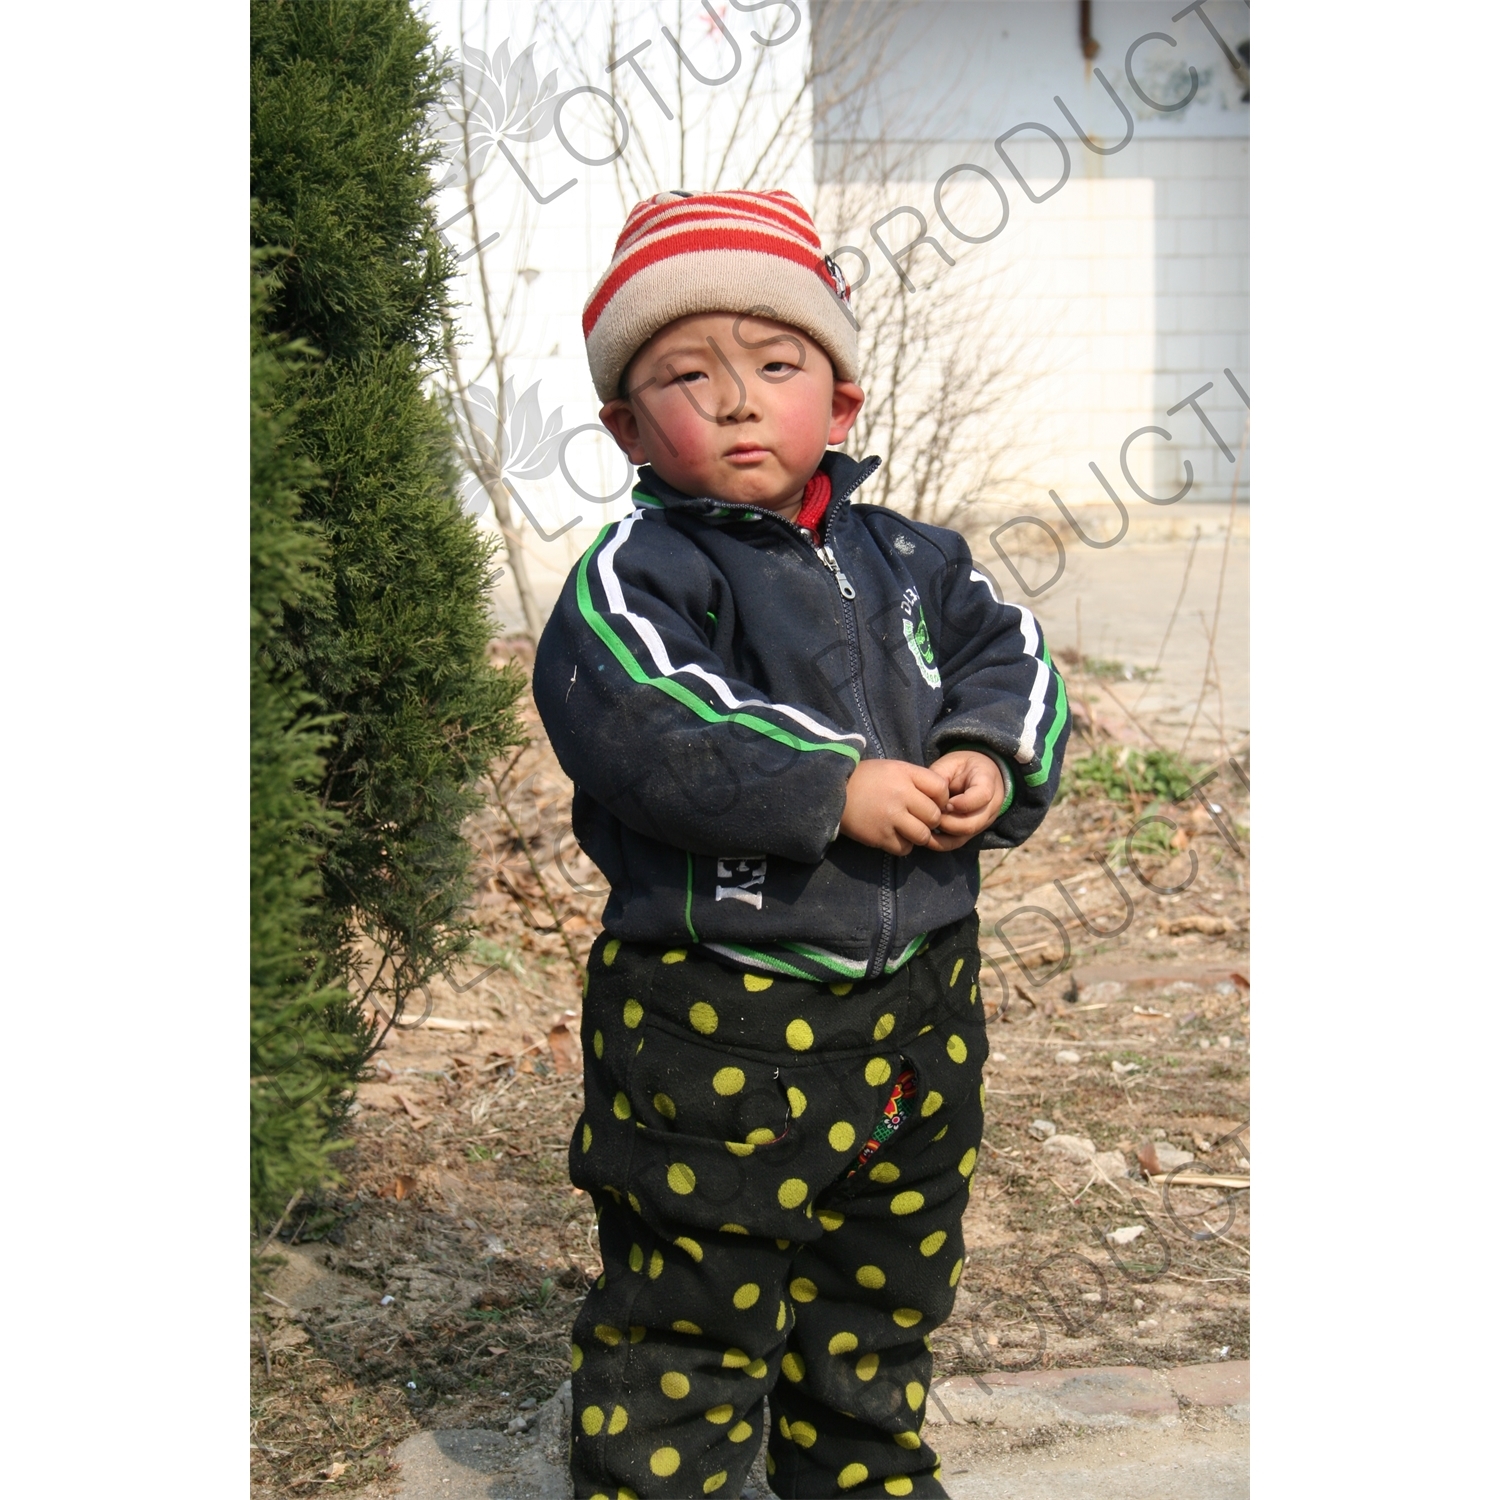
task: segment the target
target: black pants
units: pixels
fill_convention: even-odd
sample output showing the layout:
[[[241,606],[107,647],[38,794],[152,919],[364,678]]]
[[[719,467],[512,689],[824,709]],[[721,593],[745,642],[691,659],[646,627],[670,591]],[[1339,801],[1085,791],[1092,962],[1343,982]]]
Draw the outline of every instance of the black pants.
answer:
[[[573,1482],[579,1497],[738,1496],[762,1435],[764,1397],[770,1404],[769,1475],[778,1496],[943,1496],[937,1455],[920,1438],[931,1371],[930,1332],[949,1315],[964,1262],[961,1226],[982,1131],[985,1028],[978,993],[977,922],[973,917],[941,932],[899,972],[878,980],[833,986],[743,973],[681,950],[660,951],[601,936],[591,952],[584,1003],[585,1108],[571,1141],[571,1177],[596,1200],[604,1273],[584,1301],[573,1338]],[[880,1115],[904,1060],[916,1071],[917,1091],[911,1116],[854,1176],[846,1176]]]

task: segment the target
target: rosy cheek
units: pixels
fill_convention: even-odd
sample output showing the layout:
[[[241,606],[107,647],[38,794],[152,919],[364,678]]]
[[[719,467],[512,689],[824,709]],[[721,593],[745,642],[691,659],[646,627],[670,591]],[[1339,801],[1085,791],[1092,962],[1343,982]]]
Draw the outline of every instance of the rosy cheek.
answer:
[[[826,433],[811,416],[806,391],[801,391],[784,399],[782,407],[778,414],[785,444],[789,455],[800,462],[815,460],[824,450]],[[815,392],[812,406],[817,405]]]
[[[642,424],[643,428],[653,442],[653,446],[662,446],[664,437],[675,448],[680,449],[689,436],[689,430],[683,419],[682,403],[669,397],[665,397],[646,408],[650,419]]]
[[[711,428],[685,399],[674,403],[663,415],[662,428],[681,460],[691,460],[699,456],[705,449]]]

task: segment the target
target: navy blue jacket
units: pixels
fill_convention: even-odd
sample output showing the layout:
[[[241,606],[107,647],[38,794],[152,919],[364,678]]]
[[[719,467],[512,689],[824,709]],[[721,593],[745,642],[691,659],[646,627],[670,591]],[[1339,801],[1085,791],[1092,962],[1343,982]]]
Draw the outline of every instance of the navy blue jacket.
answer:
[[[1017,846],[1037,828],[1056,790],[1069,724],[1066,694],[1029,609],[1002,602],[959,534],[849,499],[880,464],[829,451],[821,465],[833,481],[822,549],[793,524],[770,512],[680,494],[643,467],[632,514],[604,529],[572,571],[537,648],[533,695],[560,764],[575,783],[574,833],[612,886],[603,925],[624,939],[669,946],[699,943],[741,967],[829,981],[892,972],[918,950],[927,932],[967,916],[977,902],[980,849]],[[920,848],[900,858],[838,835],[848,775],[866,755],[927,764],[955,748],[983,749],[1007,772],[1007,802],[990,828],[953,853]]]

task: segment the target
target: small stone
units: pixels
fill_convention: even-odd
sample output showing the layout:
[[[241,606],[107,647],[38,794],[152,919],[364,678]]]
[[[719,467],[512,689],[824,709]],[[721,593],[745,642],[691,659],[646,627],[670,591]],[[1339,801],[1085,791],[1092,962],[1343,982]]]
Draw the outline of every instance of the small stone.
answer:
[[[1057,1134],[1057,1128],[1053,1122],[1047,1119],[1038,1118],[1032,1121],[1028,1127],[1028,1133],[1034,1140],[1045,1141]]]
[[[1134,1311],[1143,1311],[1145,1306],[1144,1301],[1138,1297],[1133,1300]]]
[[[991,1062],[1002,1063],[1008,1061],[1007,1057],[1003,1052],[996,1051],[991,1054]]]
[[[1060,1065],[1077,1065],[1081,1060],[1080,1054],[1071,1050],[1065,1049],[1059,1051],[1055,1056],[1055,1062]]]
[[[519,1403],[518,1408],[519,1411],[529,1411],[535,1409],[538,1403],[535,1398],[529,1397]]]
[[[1109,1232],[1106,1237],[1109,1241],[1117,1246],[1124,1246],[1131,1243],[1145,1232],[1145,1227],[1141,1225],[1132,1225],[1119,1228]]]
[[[1232,1039],[1228,1036],[1218,1036],[1217,1043],[1220,1048],[1227,1050],[1232,1047]]]
[[[527,1424],[525,1417],[518,1416],[510,1420],[506,1427],[506,1431],[512,1434],[518,1434],[525,1431]]]
[[[1044,1142],[1043,1151],[1079,1164],[1088,1164],[1093,1160],[1095,1153],[1094,1143],[1088,1138],[1064,1134],[1055,1134]]]
[[[1156,1153],[1162,1171],[1170,1172],[1191,1163],[1194,1159],[1193,1153],[1164,1145],[1158,1145]]]
[[[1109,980],[1092,983],[1082,990],[1079,998],[1083,1001],[1093,1003],[1111,1002],[1122,997],[1125,992],[1125,985],[1118,981]]]
[[[1123,1154],[1118,1151],[1097,1152],[1094,1158],[1094,1164],[1108,1179],[1117,1180],[1127,1177],[1128,1169]]]
[[[1117,1059],[1111,1061],[1111,1071],[1116,1076],[1124,1076],[1142,1070],[1139,1063],[1123,1063]]]

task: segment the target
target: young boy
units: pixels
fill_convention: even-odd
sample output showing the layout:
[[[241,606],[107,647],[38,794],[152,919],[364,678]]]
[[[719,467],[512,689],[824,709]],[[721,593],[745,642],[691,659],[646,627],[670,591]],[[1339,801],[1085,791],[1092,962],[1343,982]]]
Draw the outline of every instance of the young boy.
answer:
[[[583,321],[603,422],[640,472],[633,513],[603,530],[570,576],[537,650],[534,695],[560,763],[575,783],[574,831],[612,887],[584,988],[585,1106],[570,1148],[571,1179],[595,1199],[604,1272],[586,1298],[574,1331],[572,1476],[578,1497],[739,1495],[771,1407],[767,1470],[778,1496],[943,1495],[937,1455],[921,1439],[933,1331],[949,1314],[964,1261],[961,1222],[981,1142],[986,1034],[978,993],[978,852],[1018,844],[1037,828],[1055,791],[1068,729],[1067,700],[1029,610],[1000,602],[958,534],[850,500],[880,462],[837,454],[863,403],[846,292],[805,210],[786,192],[663,193],[632,211]]]

